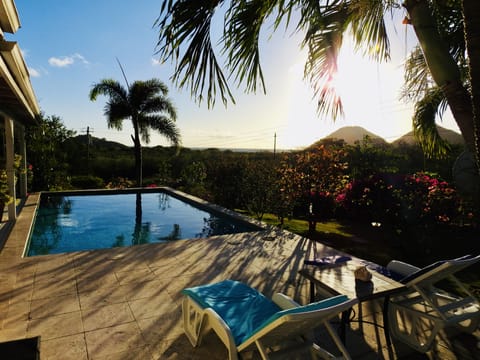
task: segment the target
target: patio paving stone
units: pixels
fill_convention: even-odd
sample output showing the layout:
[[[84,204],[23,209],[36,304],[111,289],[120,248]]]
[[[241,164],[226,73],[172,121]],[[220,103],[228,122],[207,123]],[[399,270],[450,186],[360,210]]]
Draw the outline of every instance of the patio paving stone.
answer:
[[[30,310],[29,317],[33,319],[57,315],[67,313],[78,311],[80,310],[80,305],[78,296],[75,292],[74,294],[69,294],[56,296],[53,302],[51,298],[33,299],[30,304]]]
[[[42,341],[76,334],[80,334],[84,332],[80,310],[75,312],[41,318],[33,319],[28,322],[28,326],[27,333],[29,337],[40,336]]]
[[[127,302],[107,305],[101,307],[95,308],[82,309],[82,315],[84,330],[89,331],[105,328],[121,324],[129,323],[135,320]]]
[[[84,360],[88,360],[88,357],[86,349],[85,335],[82,333],[48,340],[42,340],[40,348],[41,359],[44,360],[67,359]]]
[[[117,353],[121,353],[125,351],[129,351],[147,346],[136,322],[132,321],[133,322],[126,323],[91,331],[85,333],[88,355],[90,359],[100,358],[103,356],[112,356]]]
[[[172,297],[165,291],[156,296],[138,299],[129,301],[128,303],[132,312],[134,316],[137,321],[141,319],[157,316],[167,313],[174,310],[175,308]]]
[[[84,292],[79,292],[78,297],[79,295],[80,305],[83,310],[84,309],[100,307],[107,305],[125,302],[126,298],[125,294],[129,289],[122,287],[117,286],[115,287],[101,287],[96,289],[92,291]]]

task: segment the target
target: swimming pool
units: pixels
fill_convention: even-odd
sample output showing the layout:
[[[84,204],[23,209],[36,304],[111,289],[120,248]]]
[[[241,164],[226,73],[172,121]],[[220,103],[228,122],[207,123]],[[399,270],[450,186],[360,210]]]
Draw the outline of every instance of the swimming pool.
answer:
[[[191,200],[183,199],[170,192],[157,190],[141,193],[141,213],[140,218],[136,208],[137,192],[91,193],[42,193],[25,253],[28,256],[51,254],[145,244],[160,243],[185,239],[204,238],[217,235],[256,231],[262,230],[258,226],[207,208],[203,204],[195,205]]]

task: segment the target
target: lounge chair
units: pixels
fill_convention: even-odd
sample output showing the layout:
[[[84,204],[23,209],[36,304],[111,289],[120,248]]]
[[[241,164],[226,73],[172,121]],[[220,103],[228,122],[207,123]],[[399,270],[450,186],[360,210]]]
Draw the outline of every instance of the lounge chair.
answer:
[[[388,319],[390,326],[390,331],[393,336],[417,350],[424,353],[430,350],[436,337],[441,330],[447,328],[456,328],[464,332],[473,333],[477,328],[480,321],[480,306],[478,300],[455,278],[454,274],[480,261],[480,255],[476,256],[469,255],[461,258],[436,262],[424,268],[419,268],[409,264],[394,260],[387,265],[387,269],[404,277],[400,281],[405,284],[408,291],[392,298],[389,307]],[[461,295],[454,295],[438,288],[438,282],[449,279],[456,288]]]
[[[228,349],[229,359],[237,359],[238,353],[257,349],[263,359],[270,359],[274,354],[290,359],[294,359],[296,355],[307,348],[313,358],[329,359],[335,357],[330,353],[316,344],[307,337],[316,327],[325,326],[339,350],[343,355],[342,359],[351,359],[346,349],[328,321],[357,304],[357,300],[350,300],[345,296],[337,296],[304,306],[301,306],[285,295],[278,293],[270,300],[256,290],[240,282],[230,280],[226,280],[218,283],[190,288],[183,289],[184,298],[182,306],[184,330],[193,347],[200,345],[203,335],[212,329]],[[290,340],[297,340],[293,347],[284,345],[292,345]]]

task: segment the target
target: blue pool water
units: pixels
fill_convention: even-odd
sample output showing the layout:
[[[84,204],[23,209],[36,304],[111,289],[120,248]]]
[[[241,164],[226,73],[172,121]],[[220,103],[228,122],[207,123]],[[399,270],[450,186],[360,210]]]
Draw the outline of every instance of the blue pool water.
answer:
[[[210,212],[193,206],[165,192],[150,192],[141,194],[141,219],[137,222],[136,193],[126,193],[102,195],[62,195],[42,194],[27,249],[27,256],[61,253],[84,250],[98,249],[152,243],[159,243],[183,239],[202,238],[216,235],[254,231],[259,231],[258,227],[221,214]]]

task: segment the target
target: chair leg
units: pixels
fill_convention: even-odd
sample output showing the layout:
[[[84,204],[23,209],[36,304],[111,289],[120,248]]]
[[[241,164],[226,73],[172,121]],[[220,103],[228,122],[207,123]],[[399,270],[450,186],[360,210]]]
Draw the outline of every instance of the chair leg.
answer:
[[[344,344],[337,334],[328,321],[325,321],[324,325],[340,351],[343,355],[343,359],[350,360],[351,358]]]
[[[202,335],[204,331],[203,327],[204,317],[202,313],[202,308],[197,305],[192,299],[188,297],[184,297],[182,304],[182,310],[183,324],[184,330],[186,335],[193,347],[200,345]]]
[[[391,341],[389,325],[388,309],[390,300],[390,298],[387,294],[384,299],[383,310],[383,318],[384,334],[386,341],[387,346],[390,350],[391,346]]]

